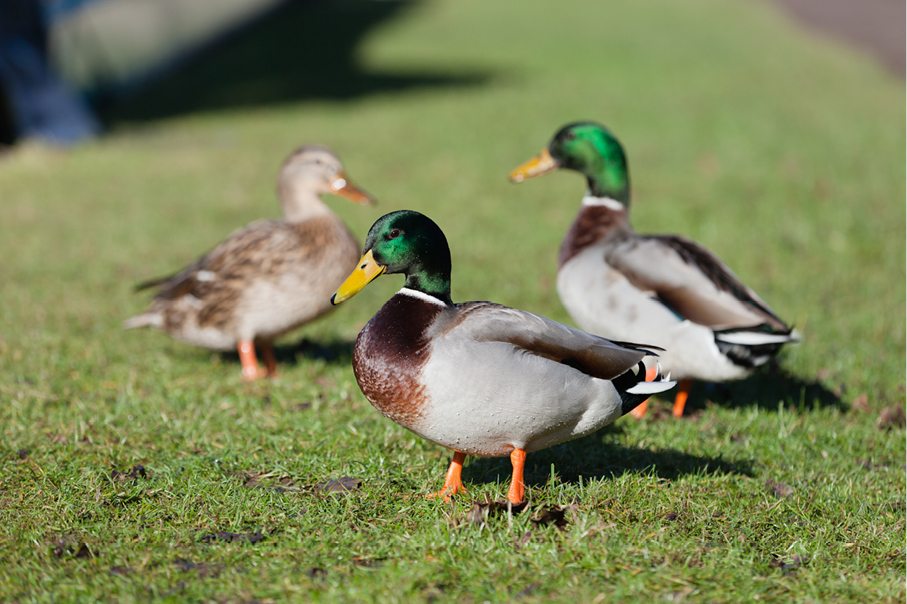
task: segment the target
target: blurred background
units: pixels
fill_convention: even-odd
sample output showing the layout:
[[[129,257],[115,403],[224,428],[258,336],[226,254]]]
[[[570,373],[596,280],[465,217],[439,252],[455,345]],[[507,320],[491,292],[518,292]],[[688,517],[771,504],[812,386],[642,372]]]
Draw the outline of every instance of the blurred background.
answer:
[[[448,78],[428,72],[409,76],[370,76],[356,64],[361,58],[358,48],[374,29],[384,27],[414,8],[416,3],[393,0],[358,1],[216,0],[193,2],[176,0],[6,0],[0,6],[0,145],[34,137],[66,145],[90,138],[122,120],[150,119],[198,110],[324,98],[343,99],[380,90],[481,81],[481,73]],[[896,76],[903,78],[905,3],[898,0],[771,0],[800,25],[842,42],[874,58]],[[191,83],[186,78],[186,71],[194,74]]]
[[[0,601],[41,600],[38,590],[63,586],[54,601],[103,600],[279,601],[305,598],[324,573],[328,601],[419,599],[434,573],[427,552],[443,560],[448,601],[462,601],[479,584],[478,600],[513,601],[524,597],[502,585],[516,576],[545,586],[523,601],[596,600],[598,585],[614,585],[608,596],[632,600],[903,601],[905,265],[904,1],[900,0],[557,0],[299,1],[255,0],[0,0],[0,78],[4,151],[0,152],[0,487],[0,560]],[[583,178],[565,171],[513,186],[509,170],[539,151],[562,124],[588,118],[607,124],[627,149],[632,181],[631,221],[640,233],[679,233],[709,247],[805,337],[772,367],[744,381],[692,393],[689,418],[659,420],[655,400],[648,421],[621,420],[613,429],[538,457],[532,475],[555,502],[592,501],[588,518],[562,532],[514,546],[515,533],[461,530],[415,500],[388,496],[428,490],[444,469],[448,454],[379,416],[361,395],[350,370],[351,343],[364,324],[402,282],[396,275],[380,279],[337,311],[280,342],[281,378],[249,387],[240,383],[237,358],[183,345],[159,333],[122,330],[122,321],[149,303],[133,284],[175,271],[251,220],[281,215],[275,192],[277,170],[289,152],[303,143],[327,144],[341,157],[351,179],[379,198],[376,208],[326,199],[361,241],[377,216],[403,207],[423,211],[442,225],[452,247],[454,300],[489,299],[570,323],[555,289],[557,249],[585,194]],[[239,471],[257,471],[314,484],[344,475],[363,479],[363,498],[324,499],[243,486]],[[266,531],[262,545],[200,543],[200,531]],[[98,555],[57,557],[48,544],[72,530]],[[223,575],[186,574],[173,564],[175,556],[220,565]],[[110,468],[149,467],[154,479],[119,482]],[[489,472],[470,497],[492,494],[501,466],[476,464]],[[775,562],[794,553],[809,562],[790,574]],[[385,567],[360,568],[345,554],[385,560]],[[555,482],[554,470],[605,480]],[[251,497],[262,513],[248,514]]]
[[[795,348],[790,357],[810,375],[833,364],[852,375],[848,360],[903,342],[903,307],[903,288],[890,286],[892,273],[903,275],[904,156],[903,1],[787,0],[700,0],[680,6],[666,0],[644,8],[625,0],[590,7],[578,0],[553,9],[507,2],[360,0],[282,2],[278,0],[60,0],[52,2],[5,0],[0,41],[6,140],[20,142],[0,158],[0,185],[5,205],[7,271],[21,277],[7,282],[9,337],[25,336],[30,325],[46,339],[56,323],[74,315],[101,329],[118,331],[120,318],[141,307],[142,299],[129,293],[130,283],[174,270],[250,220],[277,214],[274,174],[288,152],[302,143],[326,143],[341,156],[352,178],[379,198],[380,206],[369,210],[331,203],[359,237],[382,212],[408,206],[429,213],[449,232],[455,260],[454,294],[458,299],[490,297],[568,320],[554,293],[555,253],[583,191],[583,180],[565,172],[514,187],[505,178],[512,167],[540,149],[561,124],[583,118],[608,124],[627,148],[633,182],[633,221],[642,232],[681,232],[713,249],[784,316],[806,331],[811,345]],[[369,304],[359,304],[312,329],[349,338],[368,316]],[[39,142],[90,142],[65,154]],[[530,272],[502,259],[517,255],[538,268]],[[49,308],[46,302],[63,290],[67,304]],[[395,285],[390,281],[373,289],[376,301]],[[879,384],[876,374],[858,374],[857,382]],[[844,338],[849,346],[833,355],[815,354],[839,346]],[[810,335],[818,316],[835,316]]]

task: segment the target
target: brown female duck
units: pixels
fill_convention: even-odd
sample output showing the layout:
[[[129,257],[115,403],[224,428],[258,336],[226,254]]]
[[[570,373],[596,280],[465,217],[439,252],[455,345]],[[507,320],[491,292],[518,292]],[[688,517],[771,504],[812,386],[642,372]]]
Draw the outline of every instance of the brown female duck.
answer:
[[[137,289],[156,288],[155,296],[147,311],[125,321],[125,328],[155,327],[184,342],[215,350],[238,350],[244,380],[251,380],[276,374],[276,365],[272,345],[275,339],[331,310],[329,298],[359,254],[356,240],[344,224],[319,197],[324,194],[336,194],[357,203],[371,203],[371,197],[350,183],[337,156],[323,146],[306,145],[291,153],[279,171],[278,195],[283,211],[283,220],[258,220],[238,230],[193,263],[175,274],[138,284]],[[266,369],[259,368],[255,352],[256,344],[261,351]]]

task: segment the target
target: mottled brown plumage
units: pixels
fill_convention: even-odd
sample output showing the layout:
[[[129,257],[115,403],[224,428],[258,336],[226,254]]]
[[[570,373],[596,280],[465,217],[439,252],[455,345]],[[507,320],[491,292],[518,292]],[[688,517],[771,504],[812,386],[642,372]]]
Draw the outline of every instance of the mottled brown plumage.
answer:
[[[197,260],[176,274],[140,284],[139,289],[156,287],[155,296],[147,312],[127,321],[126,327],[157,326],[179,340],[212,349],[227,350],[244,344],[249,352],[241,354],[246,378],[259,377],[252,343],[268,347],[277,338],[331,310],[330,295],[359,255],[356,240],[343,223],[320,199],[321,194],[334,193],[358,202],[368,201],[368,197],[347,182],[339,161],[331,152],[321,147],[305,146],[293,153],[281,167],[277,191],[285,215],[282,220],[260,220],[238,230]]]

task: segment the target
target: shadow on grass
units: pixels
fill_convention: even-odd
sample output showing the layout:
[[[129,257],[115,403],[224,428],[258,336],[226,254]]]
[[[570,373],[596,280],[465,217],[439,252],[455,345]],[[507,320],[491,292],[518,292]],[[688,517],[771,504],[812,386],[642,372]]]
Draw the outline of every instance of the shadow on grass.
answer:
[[[652,450],[622,446],[607,442],[607,435],[618,431],[613,426],[586,437],[527,455],[524,479],[528,485],[540,485],[549,481],[552,471],[564,482],[574,483],[581,479],[594,479],[608,477],[617,477],[630,473],[651,473],[659,478],[672,479],[687,475],[733,474],[752,476],[751,464],[744,461],[730,461],[719,457],[691,455],[675,449]],[[508,458],[477,458],[464,467],[464,479],[473,482],[509,482],[511,474],[511,466]]]
[[[304,337],[295,343],[278,345],[274,347],[275,356],[279,365],[294,366],[305,361],[319,360],[332,365],[351,365],[354,342],[342,340],[316,341]],[[239,359],[235,351],[224,351],[219,353],[222,360],[227,363],[234,363],[239,367]]]
[[[289,2],[225,39],[209,47],[153,83],[142,86],[139,94],[117,103],[98,98],[108,124],[148,121],[188,113],[243,108],[319,99],[346,100],[372,94],[426,87],[475,86],[488,82],[489,74],[459,69],[388,71],[373,70],[363,65],[358,48],[372,30],[416,7],[418,3],[407,0],[370,1],[366,0]]]
[[[687,409],[702,407],[707,399],[723,407],[731,408],[754,407],[769,411],[776,411],[781,403],[785,407],[805,410],[830,407],[845,412],[849,407],[838,394],[826,387],[817,379],[807,380],[788,372],[779,365],[774,364],[756,373],[744,380],[722,384],[698,384],[691,393]]]
[[[305,337],[296,342],[275,347],[275,355],[279,363],[292,365],[311,360],[319,360],[329,364],[351,366],[354,345],[354,341],[339,340],[315,341]]]

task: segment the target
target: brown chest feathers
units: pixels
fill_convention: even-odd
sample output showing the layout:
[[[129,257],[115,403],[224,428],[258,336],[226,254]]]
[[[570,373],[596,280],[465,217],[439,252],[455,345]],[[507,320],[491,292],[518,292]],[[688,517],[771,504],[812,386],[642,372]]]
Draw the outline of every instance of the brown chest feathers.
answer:
[[[593,244],[612,233],[621,232],[628,232],[630,228],[627,219],[627,212],[613,209],[603,206],[583,206],[570,228],[561,245],[558,260],[559,269],[585,248]]]
[[[353,357],[353,370],[360,388],[368,400],[386,416],[405,427],[410,427],[420,418],[425,399],[424,388],[419,382],[420,373],[428,358],[430,342],[426,335],[439,313],[443,312],[443,307],[402,294],[397,294],[388,301],[360,332],[355,345]]]

